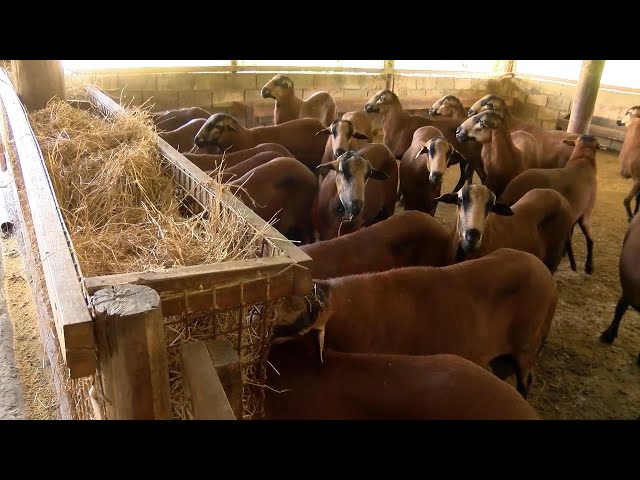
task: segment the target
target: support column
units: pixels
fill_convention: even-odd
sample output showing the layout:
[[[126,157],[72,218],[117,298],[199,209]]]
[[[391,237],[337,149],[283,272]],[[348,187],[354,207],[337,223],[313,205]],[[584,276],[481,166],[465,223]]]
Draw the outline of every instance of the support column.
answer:
[[[53,98],[57,97],[64,101],[65,97],[65,91],[64,72],[61,60],[12,60],[12,67],[15,77],[16,84],[15,89],[20,99],[28,111],[38,110],[46,107],[48,102]]]
[[[583,135],[588,133],[599,89],[601,76],[604,68],[605,60],[584,60],[582,66],[577,88],[576,94],[573,101],[567,132]]]

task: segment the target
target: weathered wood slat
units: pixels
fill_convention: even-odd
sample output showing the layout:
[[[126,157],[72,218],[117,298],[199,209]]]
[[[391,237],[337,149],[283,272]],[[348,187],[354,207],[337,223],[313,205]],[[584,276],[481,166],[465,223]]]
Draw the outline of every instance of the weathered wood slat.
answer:
[[[194,415],[196,420],[236,420],[235,415],[226,395],[206,346],[202,341],[183,343],[180,348],[180,353],[182,373],[182,380],[185,392],[190,400]]]
[[[40,259],[51,304],[59,342],[63,357],[71,378],[77,378],[92,375],[96,368],[95,343],[92,321],[70,251],[67,237],[63,229],[61,217],[37,141],[31,127],[22,104],[17,96],[5,71],[3,69],[0,73],[0,93],[16,148],[37,241]]]

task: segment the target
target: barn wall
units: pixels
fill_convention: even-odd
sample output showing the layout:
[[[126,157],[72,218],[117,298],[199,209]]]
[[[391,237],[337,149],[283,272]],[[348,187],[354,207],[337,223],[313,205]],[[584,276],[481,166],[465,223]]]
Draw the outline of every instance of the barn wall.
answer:
[[[97,82],[104,90],[115,98],[134,105],[154,104],[154,110],[194,106],[222,111],[233,101],[247,102],[273,107],[273,100],[260,98],[259,89],[273,77],[273,73],[182,73],[172,72],[150,73],[128,73],[108,73],[97,76]],[[446,94],[453,94],[463,99],[466,106],[488,93],[496,94],[504,97],[515,116],[549,129],[555,129],[557,119],[566,117],[570,113],[571,105],[576,89],[576,82],[544,79],[532,76],[518,75],[512,78],[461,78],[452,76],[394,75],[393,90],[401,97],[425,97],[425,105]],[[329,91],[335,98],[352,99],[367,99],[385,86],[385,76],[378,74],[362,74],[287,73],[294,81],[297,95],[305,98],[319,90]],[[640,92],[615,90],[604,86],[599,93],[594,114],[615,121],[629,106],[640,105]],[[622,142],[605,140],[605,145],[618,151]]]
[[[511,98],[513,103],[512,110],[513,115],[536,124],[544,128],[554,129],[558,118],[565,118],[570,112],[573,99],[576,92],[576,82],[570,81],[556,81],[527,76],[516,76],[510,80],[510,88],[506,96]],[[593,115],[616,121],[626,110],[632,106],[640,104],[640,92],[635,91],[623,91],[603,86],[599,91]],[[602,143],[615,150],[619,150],[622,142],[615,140],[611,141],[602,139]]]
[[[97,84],[115,98],[127,104],[137,105],[153,103],[156,110],[189,106],[208,108],[235,101],[242,101],[273,106],[273,100],[260,98],[260,88],[273,77],[273,73],[241,73],[209,73],[125,73],[101,75],[97,77]],[[496,94],[500,81],[483,78],[430,77],[424,76],[396,75],[394,79],[394,91],[400,96],[423,97],[436,99],[446,94],[453,94],[463,98],[479,98],[489,92]],[[329,91],[335,98],[348,98],[359,99],[368,98],[385,87],[385,76],[376,74],[321,74],[289,73],[294,82],[297,95],[305,98],[319,90]],[[508,78],[502,81],[504,94],[508,85]]]

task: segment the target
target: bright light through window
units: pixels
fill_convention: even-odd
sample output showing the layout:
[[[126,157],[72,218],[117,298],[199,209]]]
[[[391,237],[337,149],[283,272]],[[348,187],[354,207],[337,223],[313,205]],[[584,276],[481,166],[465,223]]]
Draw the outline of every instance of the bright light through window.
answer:
[[[579,79],[582,64],[583,60],[516,60],[516,72],[524,74],[545,76],[576,81]]]
[[[430,70],[453,71],[484,72],[491,72],[496,62],[495,60],[394,60],[394,68],[400,70]]]
[[[601,79],[601,85],[605,85],[632,88],[640,88],[640,60],[607,60],[605,63]]]
[[[266,66],[299,67],[322,67],[329,68],[333,67],[352,68],[384,68],[384,60],[239,60],[237,65],[246,66]]]
[[[62,60],[65,69],[76,70],[106,69],[113,68],[131,68],[154,67],[191,66],[230,66],[230,60]]]

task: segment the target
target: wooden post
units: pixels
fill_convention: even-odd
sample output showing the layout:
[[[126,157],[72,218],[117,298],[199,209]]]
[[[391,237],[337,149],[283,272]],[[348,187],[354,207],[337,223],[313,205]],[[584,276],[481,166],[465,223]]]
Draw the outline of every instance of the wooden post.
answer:
[[[32,111],[45,108],[50,100],[55,97],[65,101],[65,92],[64,71],[60,60],[12,60],[12,68],[15,75],[16,83],[15,88],[20,99],[28,111]]]
[[[583,135],[588,133],[596,102],[599,90],[600,81],[605,62],[604,60],[584,60],[582,66],[577,88],[576,94],[573,101],[567,132]]]
[[[386,77],[386,86],[385,88],[393,91],[394,69],[394,60],[384,60],[384,72],[383,72]]]
[[[242,377],[239,357],[230,341],[223,339],[218,339],[206,342],[206,347],[210,356],[222,386],[225,392],[236,419],[243,419],[242,390]]]
[[[202,341],[183,343],[180,347],[180,353],[182,376],[182,382],[185,393],[189,399],[193,410],[195,420],[236,420],[235,416],[206,346]]]
[[[106,420],[130,419],[171,419],[167,349],[164,328],[164,322],[159,296],[156,291],[146,286],[128,284],[105,288],[96,292],[91,299],[91,304],[95,313],[95,321],[99,368],[102,379],[103,392],[106,402]]]

